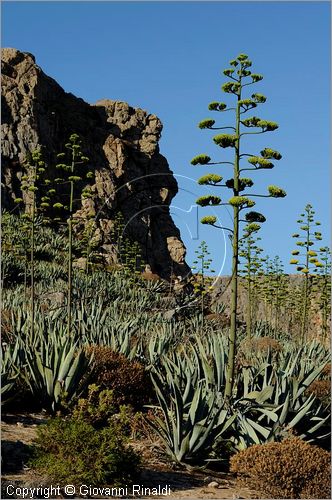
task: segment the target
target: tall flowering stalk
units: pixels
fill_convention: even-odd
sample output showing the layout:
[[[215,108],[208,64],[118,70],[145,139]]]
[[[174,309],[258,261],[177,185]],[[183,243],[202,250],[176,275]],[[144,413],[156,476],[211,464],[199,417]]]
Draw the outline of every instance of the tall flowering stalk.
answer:
[[[79,221],[74,215],[74,202],[76,201],[75,192],[75,187],[79,182],[83,180],[82,173],[78,176],[77,168],[90,160],[82,154],[81,147],[81,142],[77,134],[72,134],[65,146],[68,153],[60,153],[56,156],[64,162],[67,157],[67,163],[60,163],[56,165],[56,168],[63,171],[62,177],[55,180],[59,183],[69,185],[69,197],[67,206],[59,202],[55,203],[52,207],[58,210],[65,211],[67,217],[68,235],[68,276],[67,299],[67,327],[68,335],[71,331],[72,296],[73,286],[73,225]],[[79,191],[79,194],[84,198],[90,197],[89,187]],[[87,172],[86,178],[91,178],[91,172]]]
[[[267,256],[263,259],[265,262],[265,270],[263,278],[262,294],[265,302],[265,314],[268,319],[271,329],[274,333],[275,337],[279,327],[279,320],[281,313],[282,306],[286,306],[288,297],[289,285],[289,277],[285,274],[283,264],[279,256],[276,256],[272,259]]]
[[[321,333],[322,341],[325,342],[328,332],[328,321],[331,315],[331,252],[329,247],[321,247],[318,252],[319,260],[316,264],[317,271],[317,275],[313,282],[315,283],[314,290],[317,295],[318,293],[318,304],[322,319],[321,326]]]
[[[34,334],[35,312],[35,256],[36,234],[37,226],[41,223],[46,223],[50,220],[46,215],[50,200],[49,185],[51,181],[45,178],[45,164],[40,149],[37,149],[27,156],[24,166],[26,172],[21,179],[21,189],[25,194],[25,212],[21,217],[25,220],[22,226],[22,240],[27,251],[26,243],[29,241],[30,288],[31,312],[31,333]],[[18,198],[14,201],[19,205],[23,203],[23,198]]]
[[[277,198],[286,196],[285,190],[273,185],[268,186],[268,194],[250,194],[246,192],[247,188],[251,188],[254,184],[252,179],[240,175],[245,171],[256,171],[264,169],[272,169],[274,165],[271,160],[281,160],[281,153],[270,148],[263,149],[258,156],[242,150],[242,142],[245,136],[263,134],[278,129],[277,123],[265,120],[256,116],[244,117],[246,113],[266,101],[266,97],[259,93],[252,93],[250,97],[244,96],[244,90],[262,80],[264,76],[252,72],[249,68],[253,65],[246,54],[241,54],[235,59],[230,62],[230,68],[223,70],[224,75],[230,79],[222,85],[222,91],[235,97],[235,103],[233,107],[228,107],[226,103],[213,101],[209,104],[208,110],[222,113],[232,111],[234,116],[232,125],[215,127],[215,120],[208,118],[199,123],[200,129],[221,130],[228,129],[232,133],[222,133],[213,137],[213,141],[216,145],[224,150],[230,148],[233,152],[232,160],[212,162],[210,157],[206,154],[199,155],[192,159],[191,165],[230,165],[233,170],[233,177],[222,183],[223,177],[218,174],[207,174],[200,178],[198,184],[205,185],[226,187],[232,191],[232,196],[226,202],[222,202],[221,197],[214,195],[206,195],[199,198],[196,203],[203,207],[213,205],[217,206],[228,205],[233,209],[233,228],[222,228],[229,230],[232,236],[232,267],[231,290],[231,323],[228,341],[228,359],[225,396],[228,400],[232,396],[234,379],[235,351],[237,332],[238,272],[240,230],[240,222],[251,223],[264,222],[265,218],[262,214],[252,211],[248,212],[243,216],[245,210],[252,208],[255,204],[251,197],[270,197]],[[205,216],[200,222],[220,228],[216,223],[218,219],[214,216]],[[248,161],[249,165],[243,166],[244,159]]]
[[[206,302],[205,300],[209,293],[212,289],[212,283],[213,279],[211,275],[207,277],[207,272],[212,274],[216,272],[211,268],[212,261],[209,257],[210,253],[206,242],[203,240],[196,251],[195,249],[196,259],[193,263],[192,269],[198,272],[192,279],[193,286],[194,292],[201,300],[201,313],[202,329],[204,325],[204,310]]]
[[[253,325],[255,322],[255,312],[257,309],[257,299],[256,294],[258,283],[258,273],[261,267],[261,261],[260,254],[264,250],[255,244],[262,239],[256,236],[256,234],[260,228],[258,224],[252,223],[245,226],[242,237],[240,241],[240,249],[239,253],[241,266],[240,267],[240,274],[243,278],[247,296],[246,313],[246,323],[247,337],[250,338],[252,334]]]
[[[309,311],[313,289],[313,277],[316,273],[320,265],[317,252],[313,247],[316,241],[320,241],[322,238],[321,232],[313,230],[315,226],[320,226],[320,222],[314,220],[315,212],[311,204],[307,204],[303,212],[297,222],[300,226],[301,233],[295,233],[291,236],[299,241],[295,242],[298,249],[292,251],[293,258],[290,260],[290,264],[295,265],[298,272],[304,275],[302,294],[301,329],[301,343],[305,342],[308,330]]]

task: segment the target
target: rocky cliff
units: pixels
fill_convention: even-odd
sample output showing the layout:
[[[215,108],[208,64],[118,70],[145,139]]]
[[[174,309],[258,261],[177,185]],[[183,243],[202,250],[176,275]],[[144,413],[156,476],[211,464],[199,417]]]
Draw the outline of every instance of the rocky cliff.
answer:
[[[41,146],[50,178],[54,177],[55,155],[64,150],[64,145],[72,133],[78,133],[82,141],[82,149],[90,160],[89,168],[95,175],[88,183],[94,196],[90,199],[82,199],[76,208],[83,217],[85,213],[94,214],[95,234],[100,250],[108,264],[116,262],[116,250],[111,236],[116,212],[120,210],[123,215],[129,236],[140,244],[144,258],[153,272],[168,280],[172,274],[186,276],[190,270],[185,261],[185,247],[181,240],[179,231],[173,223],[169,210],[170,203],[177,192],[177,183],[166,160],[159,152],[158,142],[163,126],[157,117],[142,110],[130,107],[127,103],[108,100],[103,100],[91,105],[61,88],[56,81],[46,75],[36,63],[34,56],[11,48],[2,49],[2,173],[3,207],[10,209],[14,207],[14,198],[21,197],[20,182],[24,169],[22,165],[28,153]]]

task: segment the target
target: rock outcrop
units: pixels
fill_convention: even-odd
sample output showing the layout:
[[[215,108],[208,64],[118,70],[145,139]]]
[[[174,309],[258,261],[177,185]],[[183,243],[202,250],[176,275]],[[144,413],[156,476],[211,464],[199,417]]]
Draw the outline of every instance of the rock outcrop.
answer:
[[[14,205],[14,198],[21,197],[20,182],[24,169],[22,165],[28,153],[41,146],[50,178],[55,175],[56,154],[64,150],[64,145],[72,133],[78,133],[82,141],[82,150],[90,159],[89,167],[95,177],[88,182],[94,197],[90,199],[82,199],[77,209],[84,217],[85,213],[94,214],[96,227],[95,237],[107,263],[116,263],[116,253],[111,235],[114,224],[114,216],[118,210],[122,212],[130,237],[139,243],[144,257],[151,271],[168,280],[172,274],[183,277],[190,271],[185,261],[185,248],[180,238],[180,234],[172,220],[169,210],[170,203],[177,192],[177,183],[166,160],[159,152],[158,142],[163,126],[157,117],[142,110],[130,107],[127,103],[103,99],[93,106],[63,90],[57,82],[43,73],[36,63],[33,55],[8,48],[2,50],[2,169],[3,207],[11,209]]]

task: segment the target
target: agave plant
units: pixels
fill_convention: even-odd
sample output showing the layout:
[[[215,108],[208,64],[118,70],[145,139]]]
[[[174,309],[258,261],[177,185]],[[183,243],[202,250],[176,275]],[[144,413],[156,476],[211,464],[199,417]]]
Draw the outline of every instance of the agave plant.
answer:
[[[41,347],[40,351],[27,350],[26,357],[27,364],[26,373],[26,380],[34,397],[42,404],[44,408],[53,413],[60,407],[63,400],[70,401],[73,397],[77,395],[82,388],[81,383],[91,359],[87,359],[82,349],[77,349],[77,343],[68,338],[64,337],[59,338],[55,335],[51,335]]]
[[[23,365],[23,360],[22,353],[20,349],[20,345],[17,339],[14,345],[5,345],[4,342],[1,346],[1,404],[4,405],[10,401],[15,397],[14,389],[16,384],[17,379],[21,372]]]
[[[192,338],[191,344],[193,355],[193,362],[197,369],[198,370],[200,379],[204,378],[208,386],[219,392],[223,392],[225,385],[225,380],[227,360],[227,352],[225,346],[225,340],[221,335],[215,334],[210,335],[212,336],[206,337],[202,340],[198,335]]]
[[[229,410],[223,407],[220,394],[211,390],[203,380],[198,381],[193,379],[191,369],[187,366],[184,372],[178,373],[179,377],[174,377],[174,369],[176,365],[170,360],[165,358],[164,363],[165,372],[155,370],[150,374],[154,385],[163,418],[156,417],[156,424],[151,423],[163,440],[167,451],[173,459],[180,463],[194,464],[209,459],[213,446],[232,425],[236,417],[230,414]]]
[[[312,395],[308,397],[305,392],[312,382],[320,376],[329,359],[328,355],[322,351],[320,346],[314,344],[297,352],[287,353],[279,366],[273,366],[271,352],[267,355],[266,360],[257,367],[253,366],[242,368],[238,375],[237,384],[237,397],[234,401],[233,408],[237,416],[234,425],[235,431],[232,440],[237,449],[242,449],[253,444],[259,444],[274,440],[280,440],[284,435],[293,430],[299,433],[303,439],[313,442],[324,440],[329,435],[329,431],[326,427],[330,418],[326,413],[322,405],[317,402],[316,398]],[[313,359],[304,355],[312,355]]]

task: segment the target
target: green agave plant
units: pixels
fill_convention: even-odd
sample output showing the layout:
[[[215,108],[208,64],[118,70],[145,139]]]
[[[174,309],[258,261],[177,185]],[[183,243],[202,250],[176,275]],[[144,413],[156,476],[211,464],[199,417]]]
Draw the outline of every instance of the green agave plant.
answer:
[[[188,344],[159,357],[159,362],[154,365],[151,374],[163,419],[158,421],[159,431],[171,456],[181,462],[191,462],[195,460],[196,447],[192,446],[195,441],[191,433],[196,429],[195,433],[202,432],[211,425],[212,440],[203,439],[201,454],[208,457],[212,450],[212,446],[221,435],[213,434],[214,424],[218,430],[217,420],[212,424],[210,418],[227,414],[227,421],[231,424],[220,428],[235,449],[243,449],[252,445],[279,440],[294,429],[302,438],[312,442],[320,442],[329,436],[328,422],[330,417],[314,396],[307,396],[305,392],[312,382],[319,377],[329,358],[328,352],[318,344],[313,344],[298,351],[294,350],[286,354],[278,367],[271,353],[258,357],[256,366],[240,368],[237,375],[233,397],[226,409],[222,394],[224,389],[227,358],[225,353],[223,336],[216,335],[210,338],[195,338]],[[203,412],[197,414],[201,419],[198,432],[197,422],[190,410],[193,406],[197,412],[196,404]]]
[[[192,341],[192,350],[194,355],[192,363],[197,367],[199,374],[199,379],[205,379],[209,387],[214,388],[217,392],[222,392],[225,386],[225,378],[227,362],[227,354],[224,337],[217,334],[212,335],[203,339],[196,335]]]
[[[1,405],[5,405],[14,398],[16,394],[14,391],[16,384],[18,376],[19,377],[21,370],[23,366],[23,359],[19,341],[17,339],[14,345],[5,345],[4,342],[1,346]]]
[[[45,342],[38,353],[29,349],[26,354],[26,380],[34,397],[42,403],[45,409],[54,413],[61,405],[63,398],[67,402],[77,395],[81,387],[81,383],[90,362],[86,357],[82,349],[77,350],[77,343],[65,337],[59,338],[53,334]]]
[[[173,377],[172,363],[168,361],[164,366],[166,371],[166,381],[162,374],[155,371],[151,373],[152,381],[154,385],[163,418],[155,417],[158,425],[152,424],[165,443],[167,451],[173,459],[180,463],[194,464],[209,459],[210,452],[217,439],[221,438],[231,426],[235,419],[235,415],[230,415],[229,410],[221,407],[217,402],[220,397],[218,393],[210,390],[204,380],[197,382],[193,380],[191,370],[187,369],[182,375],[182,380]]]
[[[277,367],[272,364],[272,354],[268,353],[264,362],[251,367],[243,368],[238,375],[237,384],[239,397],[235,401],[233,406],[237,416],[235,423],[235,431],[232,440],[236,449],[242,449],[253,444],[260,444],[270,441],[279,440],[292,429],[299,433],[300,437],[311,442],[317,442],[325,439],[329,434],[327,427],[330,417],[314,396],[305,395],[306,390],[314,380],[318,379],[329,360],[329,354],[319,345],[314,342],[311,346],[287,353]]]

